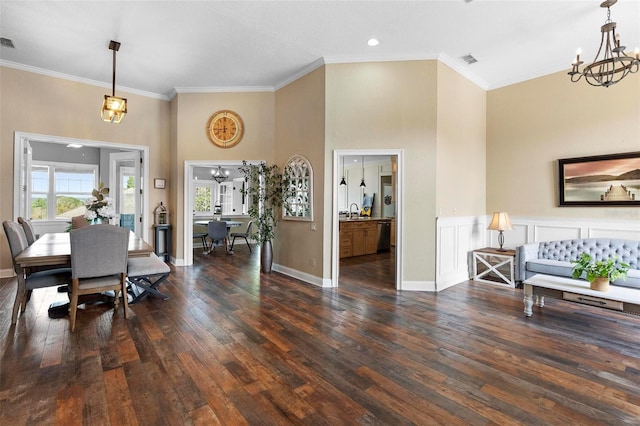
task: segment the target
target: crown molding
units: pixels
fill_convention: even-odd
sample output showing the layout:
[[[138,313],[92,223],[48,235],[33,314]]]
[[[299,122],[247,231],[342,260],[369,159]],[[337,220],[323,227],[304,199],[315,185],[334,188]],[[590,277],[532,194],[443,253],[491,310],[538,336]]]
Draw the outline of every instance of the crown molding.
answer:
[[[297,72],[285,79],[275,85],[275,90],[278,90],[295,81],[315,70],[325,65],[325,61],[323,57],[320,57]]]
[[[235,92],[233,93],[242,92],[271,92],[275,91],[274,86],[225,86],[223,87],[175,87],[172,93],[175,92],[176,94],[185,93],[226,93]]]
[[[84,78],[31,66],[17,63],[0,59],[0,66],[11,68],[23,71],[30,72],[50,77],[62,79],[98,87],[111,89],[113,84]],[[161,100],[170,100],[168,96],[151,92],[116,85],[117,90],[128,93]]]
[[[469,71],[468,66],[458,59],[454,59],[448,55],[441,52],[438,56],[438,60],[451,68],[459,74],[466,78],[484,90],[488,92],[489,88],[488,83],[471,72]]]

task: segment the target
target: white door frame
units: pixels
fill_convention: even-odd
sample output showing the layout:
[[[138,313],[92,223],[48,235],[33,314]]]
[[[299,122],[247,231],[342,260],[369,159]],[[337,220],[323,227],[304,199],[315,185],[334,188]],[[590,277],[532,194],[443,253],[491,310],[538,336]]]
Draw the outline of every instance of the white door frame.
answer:
[[[195,167],[210,167],[219,166],[223,167],[238,166],[242,165],[242,160],[186,160],[184,163],[184,179],[183,196],[184,200],[183,229],[183,263],[177,266],[189,266],[193,264],[193,216],[194,194],[194,185],[193,172]],[[247,164],[259,164],[265,160],[246,160]],[[176,252],[176,258],[178,257]]]
[[[20,207],[22,188],[26,189],[21,176],[21,172],[23,165],[23,152],[29,141],[46,142],[62,144],[68,144],[73,143],[98,148],[107,148],[125,150],[132,150],[139,151],[142,160],[141,167],[143,168],[142,177],[143,186],[142,222],[142,239],[149,242],[149,220],[148,216],[149,208],[149,193],[147,181],[149,183],[149,147],[140,145],[123,144],[110,142],[91,140],[64,137],[23,132],[14,132],[14,200],[13,204],[14,218],[21,216]]]
[[[340,167],[340,158],[344,156],[368,156],[373,155],[396,156],[397,160],[396,185],[396,209],[395,213],[396,221],[396,255],[395,260],[396,274],[395,279],[396,289],[402,289],[402,251],[403,245],[402,241],[403,209],[403,176],[404,150],[400,149],[363,149],[361,150],[334,150],[333,155],[333,174],[332,179],[333,183],[332,230],[332,256],[331,287],[338,287],[339,279],[339,226],[338,201],[339,173],[342,173]]]
[[[127,169],[133,170],[133,174],[136,176],[134,190],[135,197],[134,218],[134,224],[135,234],[140,236],[140,228],[141,224],[140,220],[141,212],[140,197],[141,181],[140,158],[140,153],[135,151],[129,152],[109,153],[109,187],[113,189],[114,194],[112,196],[117,207],[117,215],[118,223],[120,223],[120,214],[122,198],[122,167],[117,168],[116,164],[121,161],[134,161],[134,167],[127,167]],[[116,201],[115,197],[119,198]]]

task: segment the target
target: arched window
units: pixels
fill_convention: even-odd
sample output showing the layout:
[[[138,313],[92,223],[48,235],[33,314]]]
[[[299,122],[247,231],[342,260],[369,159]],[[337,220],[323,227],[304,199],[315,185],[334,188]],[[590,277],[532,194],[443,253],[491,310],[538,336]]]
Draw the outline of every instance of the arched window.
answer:
[[[299,155],[294,155],[288,161],[285,166],[284,172],[288,183],[287,193],[283,205],[283,219],[309,221],[313,221],[313,173],[311,165],[306,157]]]

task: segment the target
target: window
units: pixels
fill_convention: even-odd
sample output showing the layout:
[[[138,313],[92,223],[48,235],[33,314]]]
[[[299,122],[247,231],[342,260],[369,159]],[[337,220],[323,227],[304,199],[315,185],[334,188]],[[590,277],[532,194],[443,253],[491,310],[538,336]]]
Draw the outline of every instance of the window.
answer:
[[[234,203],[234,199],[241,198],[240,191],[235,191],[234,182],[223,182],[219,184],[216,182],[204,182],[201,180],[194,180],[194,216],[206,216],[211,217],[215,214],[219,214],[224,216],[231,215],[237,215],[244,214],[243,209],[236,210]]]
[[[202,183],[198,182],[194,186],[195,193],[194,202],[194,215],[206,215],[210,216],[213,215],[214,209],[214,197],[213,197],[215,190],[213,183]]]
[[[313,221],[313,215],[312,203],[313,195],[313,174],[310,162],[304,157],[300,155],[294,155],[285,166],[285,172],[289,183],[286,197],[283,208],[283,216],[285,219],[296,220]]]
[[[31,172],[31,199],[29,217],[35,220],[62,220],[84,214],[86,201],[91,195],[92,190],[97,187],[98,165],[93,165],[38,162],[34,160]]]

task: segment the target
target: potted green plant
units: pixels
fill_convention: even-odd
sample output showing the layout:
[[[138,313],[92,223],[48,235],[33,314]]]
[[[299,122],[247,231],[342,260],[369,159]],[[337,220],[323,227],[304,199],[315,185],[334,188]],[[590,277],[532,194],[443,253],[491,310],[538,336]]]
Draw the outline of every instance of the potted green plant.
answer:
[[[288,187],[288,176],[282,174],[278,166],[274,164],[268,166],[264,161],[256,165],[244,162],[239,169],[248,184],[240,192],[247,197],[249,205],[248,213],[254,222],[255,228],[252,236],[261,246],[261,271],[270,274],[273,259],[272,242],[280,213],[281,208],[286,197],[286,191]]]
[[[582,253],[578,259],[570,262],[575,264],[572,274],[574,279],[581,277],[584,273],[587,280],[590,284],[591,289],[599,291],[607,291],[609,287],[609,283],[618,279],[626,280],[628,268],[631,266],[623,262],[618,262],[616,258],[610,258],[606,260],[596,260],[586,253]]]

